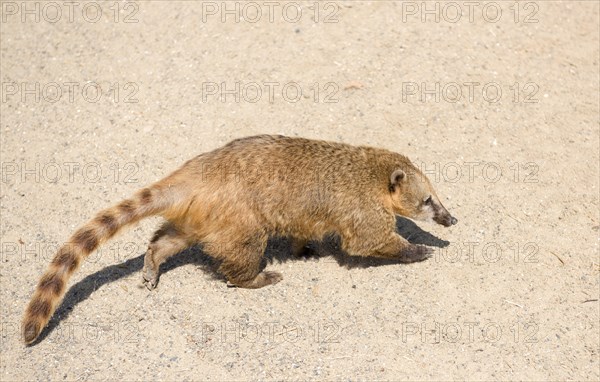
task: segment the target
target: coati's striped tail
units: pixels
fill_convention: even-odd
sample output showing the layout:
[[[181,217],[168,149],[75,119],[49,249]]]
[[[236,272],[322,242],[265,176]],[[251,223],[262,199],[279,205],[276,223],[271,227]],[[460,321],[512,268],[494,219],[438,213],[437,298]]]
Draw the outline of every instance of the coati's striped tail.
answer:
[[[41,278],[34,294],[25,312],[22,324],[22,331],[24,342],[29,345],[37,338],[49,321],[65,292],[68,280],[83,260],[101,244],[112,237],[123,227],[136,222],[146,217],[159,214],[173,205],[173,196],[167,192],[161,192],[161,185],[157,184],[138,191],[132,198],[124,200],[115,206],[101,211],[90,221],[78,229],[66,244],[61,247],[52,261],[48,269]]]

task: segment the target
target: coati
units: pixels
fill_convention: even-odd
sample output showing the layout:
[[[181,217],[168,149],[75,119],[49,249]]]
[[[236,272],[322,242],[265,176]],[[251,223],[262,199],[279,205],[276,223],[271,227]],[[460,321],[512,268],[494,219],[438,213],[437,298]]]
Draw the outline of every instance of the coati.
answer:
[[[22,325],[22,333],[25,344],[31,344],[45,327],[65,293],[68,280],[84,258],[124,227],[149,216],[160,215],[167,220],[152,238],[144,258],[143,277],[149,290],[156,286],[160,264],[170,257],[195,244],[202,243],[205,252],[220,262],[219,270],[235,287],[258,288],[281,281],[282,277],[278,272],[261,271],[261,264],[268,237],[273,236],[293,237],[295,249],[301,248],[310,240],[318,240],[331,233],[340,236],[342,249],[349,255],[394,258],[404,262],[421,261],[434,251],[426,246],[411,244],[396,232],[395,214],[418,220],[432,220],[445,226],[456,224],[457,220],[444,208],[429,181],[404,155],[377,148],[281,136],[262,135],[234,140],[223,147],[197,156],[163,179],[138,191],[132,197],[98,213],[93,219],[78,229],[59,250],[39,282],[25,313]]]

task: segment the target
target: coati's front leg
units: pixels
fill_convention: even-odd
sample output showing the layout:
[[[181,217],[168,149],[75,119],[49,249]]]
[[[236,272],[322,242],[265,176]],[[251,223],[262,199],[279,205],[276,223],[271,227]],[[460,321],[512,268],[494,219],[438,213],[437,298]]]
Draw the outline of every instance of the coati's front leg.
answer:
[[[190,244],[185,235],[176,228],[172,223],[166,221],[160,229],[156,231],[150,243],[144,258],[144,265],[142,274],[147,288],[151,290],[157,286],[160,265],[170,257],[186,249]]]
[[[401,262],[408,263],[413,262],[422,261],[430,257],[433,252],[432,248],[422,245],[411,244],[404,238],[395,232],[386,231],[379,235],[374,235],[370,232],[371,236],[367,236],[367,234],[355,236],[347,239],[342,236],[342,247],[349,255],[364,256],[369,256],[392,259],[396,259]]]
[[[388,258],[396,258],[400,261],[406,263],[422,261],[430,257],[430,255],[434,252],[433,248],[422,245],[411,244],[404,238],[395,232],[388,235],[388,238],[383,247],[373,251],[372,256]]]

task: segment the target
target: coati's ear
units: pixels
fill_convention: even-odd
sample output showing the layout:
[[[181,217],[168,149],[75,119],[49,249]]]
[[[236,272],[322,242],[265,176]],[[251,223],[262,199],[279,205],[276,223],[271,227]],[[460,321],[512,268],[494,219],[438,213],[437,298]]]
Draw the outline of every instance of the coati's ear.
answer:
[[[390,180],[390,191],[392,192],[394,191],[396,186],[400,184],[406,177],[406,175],[404,171],[400,169],[396,169],[391,175]]]

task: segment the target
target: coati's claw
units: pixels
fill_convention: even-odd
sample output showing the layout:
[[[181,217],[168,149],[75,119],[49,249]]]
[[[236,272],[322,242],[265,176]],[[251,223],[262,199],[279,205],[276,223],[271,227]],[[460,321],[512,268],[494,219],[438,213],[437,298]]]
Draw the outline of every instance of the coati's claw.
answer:
[[[148,290],[152,290],[156,288],[158,277],[157,273],[148,268],[147,269],[143,269],[142,274],[144,282],[144,284]]]
[[[403,251],[400,260],[406,263],[423,261],[430,257],[434,252],[433,248],[422,245],[411,245],[407,250]]]
[[[149,291],[151,291],[155,289],[157,284],[156,280],[148,280],[150,281],[146,281],[144,284]]]

